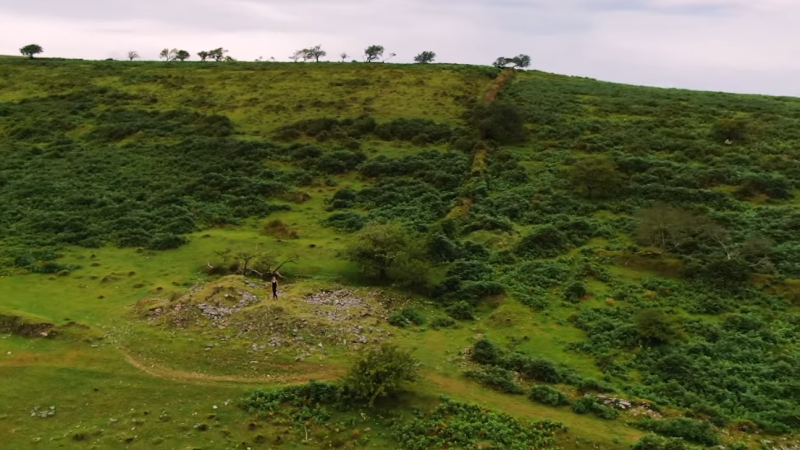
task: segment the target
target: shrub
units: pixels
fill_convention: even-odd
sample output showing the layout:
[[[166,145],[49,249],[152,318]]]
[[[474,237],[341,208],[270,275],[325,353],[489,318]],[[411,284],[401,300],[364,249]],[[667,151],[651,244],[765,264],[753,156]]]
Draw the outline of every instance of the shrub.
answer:
[[[466,371],[465,376],[470,379],[474,380],[483,385],[490,388],[501,392],[518,395],[522,395],[524,391],[514,380],[515,374],[511,371],[495,366],[489,366]]]
[[[388,319],[388,321],[391,325],[403,328],[412,325],[422,326],[425,322],[424,317],[420,313],[413,309],[409,308],[406,308],[401,311],[393,313]]]
[[[635,317],[636,327],[642,339],[651,344],[663,344],[671,342],[680,336],[680,334],[676,327],[672,318],[659,309],[645,309],[636,313]]]
[[[438,317],[431,321],[430,328],[437,330],[444,328],[456,328],[456,321],[449,317]]]
[[[488,139],[496,141],[500,143],[511,143],[518,142],[524,139],[525,134],[524,123],[525,122],[520,108],[510,102],[502,101],[498,101],[490,104],[480,103],[471,111],[468,117],[468,121],[478,132],[483,139]]]
[[[632,450],[697,450],[697,447],[692,446],[681,439],[674,438],[670,439],[655,435],[651,434],[644,436],[632,446]]]
[[[584,297],[589,294],[588,290],[582,280],[576,280],[565,288],[562,298],[566,301],[572,303],[576,303]]]
[[[721,141],[730,140],[735,142],[738,141],[745,141],[747,138],[750,126],[748,121],[743,118],[727,118],[718,120],[712,127],[712,134],[716,139]]]
[[[148,248],[154,250],[164,250],[175,249],[187,243],[189,241],[186,237],[168,233],[162,233],[154,236],[147,245]]]
[[[562,381],[562,375],[553,362],[547,359],[541,358],[534,358],[518,353],[513,353],[503,360],[501,364],[505,367],[516,371],[528,378],[542,382],[556,383]]]
[[[565,235],[555,227],[549,225],[534,229],[520,241],[516,247],[516,251],[517,255],[538,258],[545,258],[554,257],[561,253],[566,252],[569,248],[569,243]]]
[[[663,436],[681,438],[687,441],[707,446],[712,446],[719,445],[720,441],[720,437],[713,429],[710,423],[686,418],[665,419],[667,420],[643,419],[633,423],[634,427],[644,430],[654,432]]]
[[[342,212],[333,214],[323,221],[322,224],[340,231],[351,232],[355,232],[360,230],[366,226],[367,222],[367,218],[360,214],[353,212]]]
[[[584,414],[593,413],[599,417],[608,420],[612,420],[618,418],[620,414],[618,410],[604,405],[597,397],[588,395],[580,398],[572,403],[572,407],[573,411],[579,414]]]
[[[499,364],[502,358],[500,350],[488,339],[481,339],[475,343],[473,347],[472,360],[480,364],[487,365],[495,365]]]
[[[451,317],[457,320],[474,320],[474,309],[472,305],[468,302],[464,301],[460,301],[448,307],[446,311]]]
[[[418,361],[408,352],[391,345],[384,345],[377,349],[369,352],[357,361],[343,381],[348,394],[355,399],[367,401],[371,407],[378,398],[395,394],[405,382],[415,381],[418,377],[419,367]]]
[[[529,394],[529,398],[533,401],[552,406],[565,406],[570,404],[569,397],[564,393],[549,386],[541,385],[537,385],[532,388]]]

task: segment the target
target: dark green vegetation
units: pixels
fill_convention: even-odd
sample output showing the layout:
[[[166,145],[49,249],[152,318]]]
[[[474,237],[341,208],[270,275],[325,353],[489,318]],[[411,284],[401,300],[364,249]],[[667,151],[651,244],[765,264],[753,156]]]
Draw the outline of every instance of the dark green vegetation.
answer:
[[[504,72],[505,83],[492,84],[500,69],[456,66],[333,65],[80,63],[21,59],[4,61],[0,77],[0,272],[0,295],[8,291],[9,308],[50,317],[30,321],[48,325],[76,315],[94,326],[126,329],[123,343],[136,349],[158,341],[140,375],[214,383],[242,382],[241,373],[256,371],[262,384],[306,381],[313,375],[329,381],[351,370],[343,382],[254,392],[236,414],[258,414],[271,431],[245,438],[247,444],[399,447],[406,448],[545,448],[587,437],[609,447],[634,444],[643,450],[729,445],[769,434],[791,439],[800,429],[800,313],[800,214],[796,197],[800,175],[800,100],[641,88],[533,72]],[[375,345],[372,336],[333,348],[339,339],[316,340],[313,365],[305,354],[262,357],[248,349],[267,345],[287,312],[317,312],[307,294],[331,289],[336,282],[405,295],[403,302],[386,302],[386,314],[361,310],[359,317],[400,348],[358,359],[363,349]],[[291,306],[268,307],[263,319],[247,308],[244,324],[204,324],[189,314],[178,327],[154,320],[152,329],[126,323],[125,306],[147,298],[172,308],[189,287],[208,290],[221,274],[247,274],[251,284],[289,258],[281,285]],[[191,350],[196,337],[236,342],[224,358],[212,360],[216,346]],[[370,440],[356,427],[362,413],[382,415]],[[12,378],[37,363],[25,352],[18,363],[0,368]],[[527,427],[528,417],[552,418],[569,426],[569,436],[549,421]],[[19,335],[31,328],[9,318],[3,332]],[[96,253],[116,262],[109,270],[89,255]],[[269,262],[266,270],[247,271],[257,259]],[[420,367],[402,349],[417,348]],[[440,401],[430,393],[446,393],[460,401]],[[96,367],[90,357],[81,356],[79,367]],[[28,350],[14,339],[13,355]],[[275,441],[286,427],[290,442]],[[282,373],[293,368],[307,377]]]

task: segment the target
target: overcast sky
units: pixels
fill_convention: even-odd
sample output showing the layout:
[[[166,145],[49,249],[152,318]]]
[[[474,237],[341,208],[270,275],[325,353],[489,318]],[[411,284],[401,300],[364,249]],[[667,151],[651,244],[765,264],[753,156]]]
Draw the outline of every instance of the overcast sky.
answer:
[[[223,46],[238,60],[254,60],[260,57],[284,60],[296,49],[321,44],[334,60],[342,52],[360,56],[366,46],[379,43],[398,56],[392,61],[410,62],[419,51],[434,50],[440,62],[489,64],[499,56],[531,54],[534,69],[635,84],[723,91],[800,96],[800,0],[19,0],[0,0],[0,54],[17,54],[21,46],[34,42],[45,48],[44,56],[92,59],[123,58],[128,50],[136,50],[145,59],[156,59],[160,50],[166,47],[197,51]]]

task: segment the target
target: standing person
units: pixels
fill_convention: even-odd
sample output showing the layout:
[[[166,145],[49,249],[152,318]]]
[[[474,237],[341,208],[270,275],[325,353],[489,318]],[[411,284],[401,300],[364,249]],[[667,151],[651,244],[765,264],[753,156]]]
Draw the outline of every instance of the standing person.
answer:
[[[278,283],[277,276],[274,275],[272,279],[272,286],[273,300],[278,300]]]

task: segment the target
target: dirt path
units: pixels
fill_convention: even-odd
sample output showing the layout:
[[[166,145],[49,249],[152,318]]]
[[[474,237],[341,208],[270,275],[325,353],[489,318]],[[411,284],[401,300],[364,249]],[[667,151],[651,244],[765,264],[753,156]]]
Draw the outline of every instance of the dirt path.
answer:
[[[152,377],[177,381],[184,381],[196,384],[211,384],[226,383],[249,384],[298,384],[305,383],[311,380],[327,380],[334,379],[341,375],[342,370],[334,367],[318,367],[305,364],[301,366],[292,366],[310,370],[302,373],[269,375],[260,377],[250,377],[227,375],[212,375],[203,373],[182,371],[158,365],[145,364],[137,360],[131,355],[120,349],[127,363]]]
[[[468,185],[473,184],[482,178],[487,166],[486,159],[488,155],[489,145],[483,141],[480,140],[473,151],[472,163]],[[487,91],[482,98],[482,102],[488,104],[494,103],[497,99],[500,92],[516,73],[516,69],[508,68],[503,71],[492,83]],[[451,210],[447,217],[450,218],[464,216],[468,214],[475,199],[467,197],[460,197],[457,201],[455,206]]]

